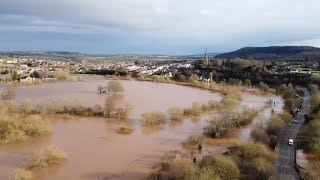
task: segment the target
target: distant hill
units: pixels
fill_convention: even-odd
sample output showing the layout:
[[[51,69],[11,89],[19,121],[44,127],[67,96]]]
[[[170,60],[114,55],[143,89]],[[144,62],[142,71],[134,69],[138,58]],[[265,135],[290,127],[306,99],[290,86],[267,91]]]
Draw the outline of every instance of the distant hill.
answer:
[[[320,48],[313,47],[307,46],[271,46],[269,47],[246,47],[232,52],[226,53],[221,54],[216,56],[218,58],[240,58],[247,59],[252,58],[258,60],[300,60],[308,58],[308,59],[313,60],[320,60]]]
[[[75,52],[71,52],[55,51],[11,51],[9,52],[0,52],[0,55],[4,55],[19,56],[46,56],[59,57],[76,56],[83,56],[83,54]]]
[[[185,57],[200,58],[202,58],[204,57],[204,52],[203,54],[200,54],[188,55],[183,56]],[[218,53],[209,53],[207,54],[209,59],[210,58],[211,58],[216,56],[220,54]]]

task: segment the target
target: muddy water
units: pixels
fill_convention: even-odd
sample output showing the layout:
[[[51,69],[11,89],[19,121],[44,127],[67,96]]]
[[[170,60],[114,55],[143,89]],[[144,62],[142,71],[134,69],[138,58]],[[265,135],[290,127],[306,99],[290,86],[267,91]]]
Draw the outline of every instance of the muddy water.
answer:
[[[143,179],[151,170],[153,165],[159,162],[161,156],[166,152],[177,149],[181,149],[181,142],[191,135],[200,133],[203,127],[207,122],[207,118],[203,118],[199,120],[186,120],[179,124],[169,124],[159,129],[151,129],[142,127],[137,123],[139,114],[149,111],[165,111],[171,106],[188,107],[194,102],[206,103],[210,100],[215,100],[219,101],[222,98],[217,94],[193,88],[166,84],[158,84],[146,82],[126,81],[122,81],[125,88],[124,99],[130,101],[134,106],[134,112],[132,117],[129,122],[135,129],[134,133],[128,136],[119,135],[114,132],[121,124],[114,122],[109,122],[103,119],[87,119],[55,120],[52,124],[53,128],[53,132],[50,136],[33,139],[27,142],[11,145],[6,145],[0,146],[0,179],[6,179],[12,173],[15,168],[21,168],[25,167],[24,160],[25,156],[50,144],[54,144],[64,150],[68,153],[68,160],[60,166],[35,171],[36,179],[54,180],[59,179],[75,179],[79,180],[96,179]],[[105,97],[96,94],[96,88],[98,84],[106,83],[106,81],[85,81],[83,82],[67,83],[47,84],[40,86],[26,87],[22,87],[18,89],[17,101],[21,102],[28,99],[41,101],[51,99],[68,102],[72,102],[75,100],[90,105],[104,102]],[[243,105],[248,106],[257,106],[262,107],[268,99],[248,95],[243,97]]]
[[[239,139],[244,140],[251,140],[251,131],[255,126],[260,125],[264,125],[267,123],[271,116],[273,111],[276,113],[282,113],[284,105],[283,99],[281,97],[277,96],[269,96],[267,97],[257,96],[249,94],[243,94],[243,98],[246,100],[242,102],[242,105],[252,108],[255,108],[259,110],[258,114],[251,124],[241,129],[236,133],[236,137],[239,137]]]
[[[189,107],[192,103],[192,102],[207,103],[210,99],[220,101],[221,97],[219,94],[188,87],[169,84],[135,81],[121,81],[125,90],[122,94],[121,101],[128,102],[134,107],[133,115],[136,116],[144,112],[155,111],[165,111],[170,107],[176,106],[181,107]],[[107,96],[108,95],[101,95],[97,93],[97,89],[98,85],[106,85],[108,81],[106,80],[88,80],[86,81],[75,82],[55,83],[45,84],[38,86],[21,87],[17,89],[17,93],[16,98],[18,102],[28,101],[32,102],[52,100],[67,103],[71,103],[78,102],[84,105],[91,106],[97,104],[103,104]]]

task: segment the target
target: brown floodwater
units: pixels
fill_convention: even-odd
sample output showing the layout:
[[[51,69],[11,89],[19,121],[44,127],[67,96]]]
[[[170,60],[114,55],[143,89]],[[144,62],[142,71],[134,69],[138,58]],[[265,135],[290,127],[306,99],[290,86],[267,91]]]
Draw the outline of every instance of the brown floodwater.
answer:
[[[165,111],[172,106],[185,107],[190,107],[193,102],[206,103],[210,100],[220,101],[221,97],[219,94],[193,88],[168,84],[163,84],[147,82],[129,81],[122,81],[125,91],[123,94],[123,99],[130,102],[134,106],[133,113],[128,123],[134,127],[135,131],[130,135],[120,135],[114,132],[123,123],[108,121],[104,119],[94,118],[86,119],[54,120],[52,123],[53,131],[51,135],[44,137],[32,139],[26,142],[15,144],[0,146],[0,179],[8,179],[8,176],[17,168],[25,168],[24,159],[27,155],[40,149],[50,144],[54,144],[68,153],[68,159],[63,164],[56,166],[34,171],[36,179],[52,180],[61,179],[75,179],[79,180],[100,179],[140,179],[145,178],[155,165],[166,152],[173,150],[181,149],[181,142],[191,135],[197,134],[201,133],[209,118],[205,117],[198,120],[193,120],[187,119],[180,123],[176,124],[167,123],[164,127],[155,129],[142,127],[139,121],[140,114],[144,112],[155,111]],[[52,100],[69,103],[76,101],[85,105],[103,104],[106,95],[97,95],[96,90],[98,85],[108,83],[104,80],[92,80],[88,81],[62,83],[44,84],[39,86],[21,87],[17,88],[17,101],[21,102],[29,99],[31,102],[39,101]],[[250,95],[243,95],[242,106],[264,107],[269,98]]]
[[[246,141],[248,140],[252,140],[251,135],[251,130],[258,125],[260,125],[265,126],[266,124],[269,120],[272,114],[272,110],[275,113],[282,113],[283,111],[284,103],[283,99],[279,96],[277,96],[271,95],[267,97],[251,95],[251,94],[244,93],[243,96],[245,100],[242,103],[242,107],[245,106],[250,108],[254,108],[259,110],[258,114],[254,119],[252,123],[245,127],[240,129],[236,134],[235,132],[235,136],[242,140]]]
[[[133,116],[136,117],[144,112],[157,111],[165,111],[169,108],[175,106],[184,108],[185,107],[189,107],[193,102],[206,103],[210,100],[214,100],[221,101],[221,96],[217,93],[212,93],[208,91],[200,90],[195,88],[180,86],[172,84],[157,83],[138,81],[131,80],[133,81],[121,81],[124,87],[124,92],[118,96],[122,96],[121,101],[128,102],[134,107]],[[91,106],[98,104],[103,105],[108,95],[101,95],[97,93],[97,87],[100,85],[106,85],[109,80],[86,80],[84,81],[74,82],[54,83],[44,84],[37,86],[27,86],[18,88],[16,98],[18,102],[29,101],[29,102],[52,101],[63,103],[72,103],[76,102],[84,105]]]

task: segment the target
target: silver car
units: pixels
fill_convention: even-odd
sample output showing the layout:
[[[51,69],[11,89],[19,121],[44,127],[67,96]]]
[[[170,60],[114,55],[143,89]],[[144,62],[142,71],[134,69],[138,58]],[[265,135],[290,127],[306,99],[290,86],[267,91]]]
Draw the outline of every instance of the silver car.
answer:
[[[289,139],[289,143],[288,143],[291,147],[293,144],[293,139]]]

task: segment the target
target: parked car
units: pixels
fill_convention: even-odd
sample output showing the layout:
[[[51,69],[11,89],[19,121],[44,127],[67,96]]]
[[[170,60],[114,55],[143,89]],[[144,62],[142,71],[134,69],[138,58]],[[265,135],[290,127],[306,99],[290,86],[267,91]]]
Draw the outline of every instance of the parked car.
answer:
[[[291,147],[293,144],[293,139],[289,139],[289,143],[288,143]]]

